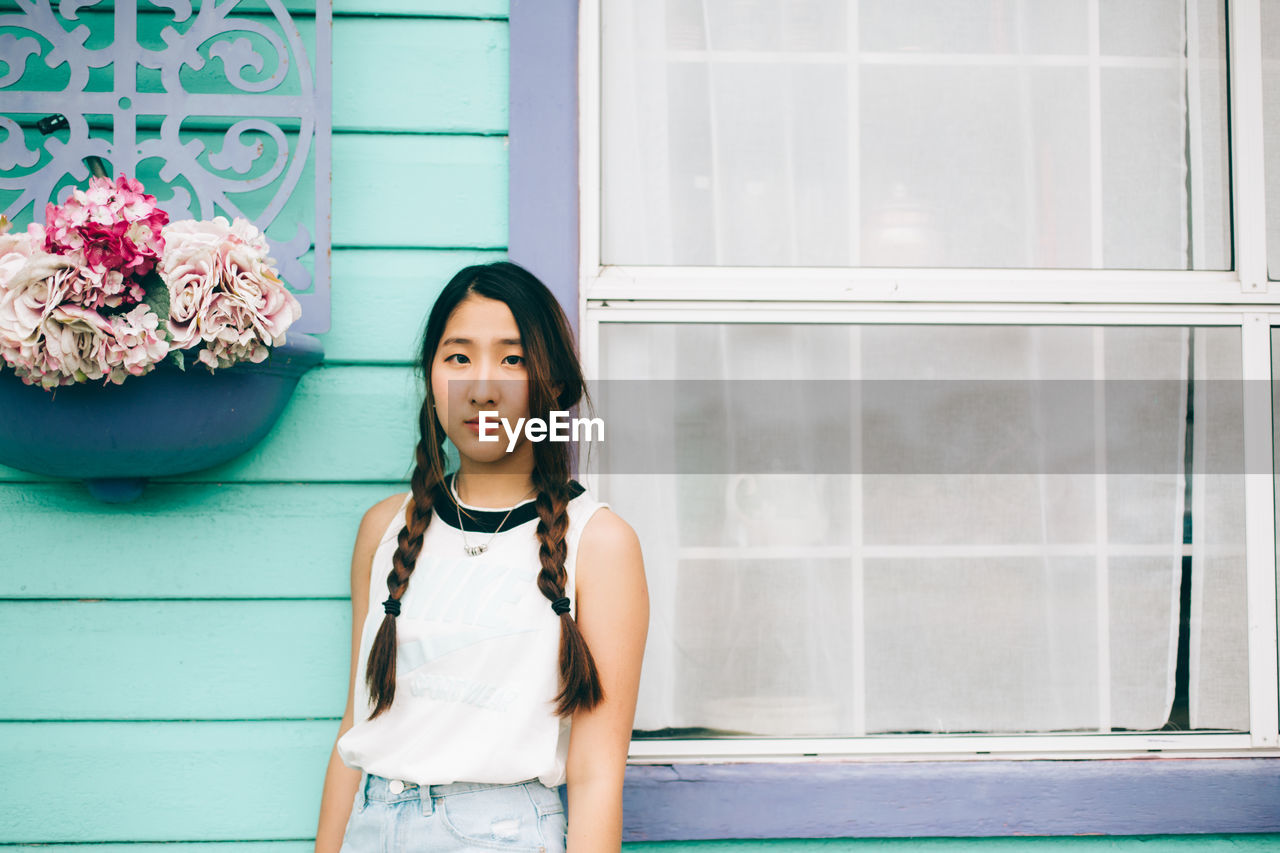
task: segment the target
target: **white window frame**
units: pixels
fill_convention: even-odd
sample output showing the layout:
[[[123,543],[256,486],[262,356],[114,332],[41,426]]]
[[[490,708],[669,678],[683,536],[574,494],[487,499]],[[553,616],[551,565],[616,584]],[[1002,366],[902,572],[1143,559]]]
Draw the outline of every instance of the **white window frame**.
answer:
[[[579,7],[579,316],[583,362],[588,378],[598,377],[600,328],[611,323],[996,324],[1230,326],[1240,329],[1243,379],[1272,380],[1271,329],[1280,326],[1280,282],[1267,281],[1260,0],[1235,0],[1228,5],[1233,250],[1236,269],[1229,271],[1175,271],[852,268],[773,268],[606,266],[601,263],[600,0],[582,0]],[[639,739],[631,742],[632,761],[647,762],[857,758],[1102,758],[1153,752],[1224,756],[1280,755],[1280,676],[1276,665],[1280,634],[1276,547],[1275,483],[1271,474],[1244,475],[1250,731],[977,735],[872,735],[826,738]],[[1272,471],[1272,402],[1245,398],[1245,471]],[[1099,0],[1090,0],[1091,14],[1096,17]]]

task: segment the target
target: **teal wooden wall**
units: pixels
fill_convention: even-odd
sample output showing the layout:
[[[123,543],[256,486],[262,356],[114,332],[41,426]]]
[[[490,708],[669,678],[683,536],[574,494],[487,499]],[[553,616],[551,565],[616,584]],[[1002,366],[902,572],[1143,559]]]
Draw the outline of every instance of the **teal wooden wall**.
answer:
[[[438,289],[459,266],[506,256],[507,29],[505,0],[337,0],[334,25],[333,254],[332,330],[323,336],[326,363],[308,374],[270,438],[239,460],[192,476],[152,483],[138,502],[122,506],[99,504],[79,485],[0,469],[0,843],[254,841],[282,850],[310,850],[325,767],[345,701],[350,638],[349,559],[358,520],[369,504],[407,487],[420,393],[410,366],[419,327]]]
[[[162,849],[142,842],[188,842],[164,850],[211,850],[205,842],[233,842],[271,853],[310,851],[325,766],[345,699],[350,633],[348,562],[357,522],[370,503],[406,487],[420,391],[409,365],[420,325],[438,288],[462,264],[503,257],[506,238],[507,25],[506,0],[337,0],[334,29],[333,256],[332,330],[323,336],[327,362],[307,375],[273,435],[245,457],[197,475],[153,483],[136,504],[100,505],[78,485],[0,469],[0,842],[57,851],[88,842],[95,850],[146,853]],[[628,845],[629,853],[810,853],[852,848],[879,853],[1022,851],[1067,848],[1092,851],[1258,851],[1280,844],[1276,835],[1196,838],[703,842]]]

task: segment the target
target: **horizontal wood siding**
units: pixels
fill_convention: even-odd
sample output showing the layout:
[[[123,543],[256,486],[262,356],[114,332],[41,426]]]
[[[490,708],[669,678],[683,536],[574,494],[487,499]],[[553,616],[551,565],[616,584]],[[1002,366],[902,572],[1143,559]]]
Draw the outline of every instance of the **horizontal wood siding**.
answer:
[[[333,243],[332,330],[322,337],[327,362],[307,374],[272,435],[246,455],[218,468],[151,484],[137,503],[109,506],[89,497],[83,486],[0,467],[0,724],[0,843],[90,845],[93,850],[152,851],[147,842],[188,842],[164,850],[193,850],[196,842],[239,842],[235,850],[310,852],[325,767],[346,696],[350,646],[349,559],[359,517],[371,503],[407,488],[421,391],[412,366],[425,313],[444,282],[463,265],[505,257],[507,234],[507,29],[505,0],[338,1],[334,27]]]
[[[391,28],[385,19],[354,17],[336,17],[333,34],[334,67],[341,70],[344,80],[336,82],[334,94],[334,131],[456,132],[461,133],[504,134],[507,124],[507,25],[503,20],[403,20]],[[395,61],[394,73],[388,77],[388,62]]]
[[[94,500],[79,483],[54,482],[21,486],[0,486],[5,502],[0,526],[19,535],[5,536],[0,577],[0,596],[7,605],[39,599],[75,600],[80,599],[188,599],[321,598],[346,600],[349,594],[348,563],[355,529],[365,508],[400,487],[394,482],[295,484],[234,483],[150,484],[140,499],[123,509]],[[127,524],[132,542],[127,542],[120,529]],[[2,649],[22,638],[9,637]],[[6,694],[0,704],[14,699]]]

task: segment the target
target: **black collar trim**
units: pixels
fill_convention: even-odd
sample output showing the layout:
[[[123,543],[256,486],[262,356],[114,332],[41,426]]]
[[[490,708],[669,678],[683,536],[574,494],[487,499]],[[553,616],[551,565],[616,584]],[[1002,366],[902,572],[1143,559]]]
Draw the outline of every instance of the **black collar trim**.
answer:
[[[496,533],[499,529],[508,530],[537,518],[536,502],[532,500],[519,505],[508,515],[508,510],[480,510],[456,505],[448,485],[456,476],[456,472],[446,477],[445,483],[437,485],[433,494],[433,505],[437,515],[448,526],[468,532],[487,533]],[[568,484],[570,499],[576,498],[585,492],[585,488],[575,480],[570,480]],[[462,526],[459,525],[459,513],[462,520]]]

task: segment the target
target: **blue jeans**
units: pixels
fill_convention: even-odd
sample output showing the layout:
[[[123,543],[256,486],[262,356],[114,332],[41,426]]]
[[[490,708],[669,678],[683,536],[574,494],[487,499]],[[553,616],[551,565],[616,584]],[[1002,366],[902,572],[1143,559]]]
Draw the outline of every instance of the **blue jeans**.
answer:
[[[567,819],[557,791],[535,780],[506,784],[469,783],[423,786],[362,772],[340,853],[400,853],[406,851],[510,851],[514,853],[564,853]]]

